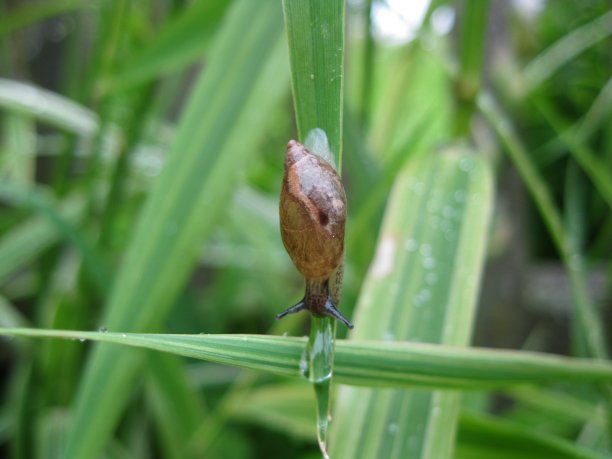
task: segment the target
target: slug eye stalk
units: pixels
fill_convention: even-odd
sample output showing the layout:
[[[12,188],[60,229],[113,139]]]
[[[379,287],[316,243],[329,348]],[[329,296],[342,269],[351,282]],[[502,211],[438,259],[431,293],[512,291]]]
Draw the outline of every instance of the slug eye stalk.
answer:
[[[344,254],[344,239],[346,215],[346,196],[340,178],[332,166],[320,157],[311,153],[306,147],[294,140],[288,142],[285,158],[285,167],[280,198],[280,227],[283,243],[294,264],[306,281],[306,290],[304,299],[277,316],[281,318],[288,314],[306,310],[317,316],[330,316],[344,323],[350,330],[354,326],[338,311]]]

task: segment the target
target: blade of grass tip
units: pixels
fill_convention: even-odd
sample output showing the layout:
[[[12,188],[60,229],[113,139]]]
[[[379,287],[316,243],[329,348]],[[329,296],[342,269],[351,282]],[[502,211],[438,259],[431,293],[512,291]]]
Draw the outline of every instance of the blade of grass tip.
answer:
[[[465,390],[479,390],[528,384],[571,383],[612,383],[612,362],[593,359],[583,359],[526,351],[514,351],[401,341],[352,340],[337,340],[334,373],[340,383],[356,386],[405,388],[424,387],[451,388]],[[302,379],[300,364],[307,338],[264,335],[193,335],[91,332],[68,330],[0,328],[0,337],[58,338],[94,341],[166,352],[181,356]]]
[[[234,3],[216,37],[205,71],[196,83],[183,114],[166,164],[145,204],[137,223],[123,264],[117,276],[102,324],[110,330],[143,330],[159,327],[196,261],[201,243],[209,236],[230,198],[242,166],[265,127],[264,115],[281,99],[288,86],[288,74],[285,66],[286,52],[282,38],[282,18],[279,6],[275,1],[255,2],[242,0]],[[118,353],[116,348],[101,347],[94,350],[77,394],[73,425],[67,441],[66,458],[83,459],[96,457],[101,450],[127,401],[141,362],[141,355],[133,351]]]
[[[386,212],[376,255],[363,285],[356,311],[356,325],[350,339],[402,340],[467,345],[470,337],[480,276],[483,264],[492,199],[491,173],[488,164],[479,157],[459,148],[453,149],[413,160],[398,176]],[[334,434],[333,457],[398,457],[440,458],[452,456],[459,403],[459,394],[450,392],[410,391],[386,391],[375,389],[358,389],[341,387]],[[360,371],[361,363],[354,361],[354,372]]]
[[[4,78],[0,78],[0,105],[8,110],[31,116],[53,126],[84,136],[92,136],[98,131],[98,118],[96,114],[88,109],[58,94],[38,87],[34,85]]]
[[[606,359],[607,355],[605,336],[601,321],[586,288],[583,269],[582,256],[576,252],[566,232],[549,190],[546,186],[532,162],[525,148],[520,142],[510,121],[501,111],[490,94],[481,94],[478,101],[479,109],[499,137],[507,152],[522,178],[551,235],[553,241],[569,273],[575,304],[575,314],[582,327],[590,355],[597,358]]]
[[[293,98],[299,137],[312,152],[321,156],[333,165],[340,175],[342,168],[342,141],[344,37],[345,31],[345,0],[310,0],[302,1],[282,0],[288,41]],[[313,316],[308,347],[309,379],[313,382],[317,403],[317,435],[322,455],[327,458],[327,434],[330,415],[332,366],[334,358],[335,321],[329,317],[321,318]],[[338,276],[341,271],[341,266],[334,277]]]

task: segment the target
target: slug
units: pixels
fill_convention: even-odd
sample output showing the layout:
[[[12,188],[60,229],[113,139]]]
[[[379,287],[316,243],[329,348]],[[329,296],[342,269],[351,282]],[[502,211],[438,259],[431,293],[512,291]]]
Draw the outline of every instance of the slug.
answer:
[[[311,153],[305,146],[291,139],[287,146],[279,207],[281,236],[285,247],[296,268],[304,276],[306,283],[305,295],[301,301],[276,316],[278,320],[288,314],[306,310],[319,317],[329,316],[341,321],[350,329],[354,327],[337,309],[340,298],[344,252],[344,239],[346,215],[346,198],[342,182],[333,167],[320,157]]]

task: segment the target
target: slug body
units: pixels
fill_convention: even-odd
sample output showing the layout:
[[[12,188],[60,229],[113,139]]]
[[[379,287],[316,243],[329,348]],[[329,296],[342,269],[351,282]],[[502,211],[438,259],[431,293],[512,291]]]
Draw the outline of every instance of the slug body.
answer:
[[[346,215],[346,198],[342,182],[333,167],[320,157],[313,154],[295,140],[290,140],[287,146],[280,200],[280,227],[283,243],[295,266],[306,279],[306,292],[304,298],[298,303],[277,316],[278,318],[306,309],[316,316],[331,316],[345,323],[349,328],[353,328],[352,324],[340,314],[336,306],[339,302],[344,250],[344,239]]]

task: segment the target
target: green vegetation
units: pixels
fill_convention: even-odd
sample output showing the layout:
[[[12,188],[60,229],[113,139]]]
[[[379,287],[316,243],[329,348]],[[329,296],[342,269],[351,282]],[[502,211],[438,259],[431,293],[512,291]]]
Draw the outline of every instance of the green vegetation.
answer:
[[[412,39],[392,42],[382,18],[398,13],[386,1],[278,0],[37,1],[0,3],[0,366],[1,370],[0,456],[13,458],[126,459],[321,457],[316,437],[333,458],[607,458],[612,454],[612,364],[609,360],[612,286],[612,84],[611,71],[612,13],[606,0],[550,2],[529,13],[510,2],[432,0]],[[342,311],[356,325],[352,333],[328,319],[311,320],[305,312],[274,322],[274,316],[301,298],[304,284],[283,249],[278,228],[278,199],[286,142],[295,137],[320,154],[330,151],[345,183],[349,206]],[[333,355],[333,379],[326,377]]]

